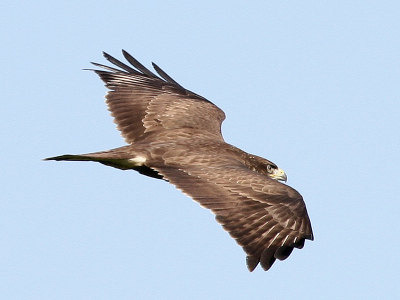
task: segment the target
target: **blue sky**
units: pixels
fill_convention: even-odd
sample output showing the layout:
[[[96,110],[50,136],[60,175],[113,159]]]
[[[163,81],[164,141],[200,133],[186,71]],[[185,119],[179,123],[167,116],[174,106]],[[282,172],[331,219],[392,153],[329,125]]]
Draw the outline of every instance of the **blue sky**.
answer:
[[[392,1],[172,1],[168,2],[150,1],[17,1],[4,3],[0,12],[2,69],[1,76],[2,160],[0,214],[0,288],[1,299],[291,299],[397,299],[400,292],[399,224],[400,76],[399,3]],[[82,69],[91,67],[90,61],[105,63],[102,50],[122,59],[121,49],[125,49],[148,67],[153,60],[183,86],[207,98],[225,111],[227,118],[223,125],[224,140],[247,151],[270,159],[287,172],[289,184],[304,195],[316,238],[282,262],[277,262],[267,273],[258,268],[251,274],[246,269],[244,252],[214,220],[214,216],[167,183],[142,176],[132,171],[121,171],[93,163],[42,162],[41,158],[68,153],[84,153],[110,149],[124,145],[104,103],[105,87],[96,75]]]

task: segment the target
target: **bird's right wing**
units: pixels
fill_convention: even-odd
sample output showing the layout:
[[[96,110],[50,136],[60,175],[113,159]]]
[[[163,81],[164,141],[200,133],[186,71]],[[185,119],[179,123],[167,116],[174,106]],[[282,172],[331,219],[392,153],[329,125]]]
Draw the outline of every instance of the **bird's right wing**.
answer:
[[[203,206],[209,209],[216,215],[216,219],[243,248],[247,255],[247,265],[251,272],[260,262],[264,270],[268,270],[276,259],[286,259],[294,248],[303,248],[305,239],[313,239],[311,226],[304,202],[300,194],[290,187],[259,173],[251,170],[233,159],[216,154],[208,154],[203,152],[189,151],[176,148],[172,148],[163,153],[159,152],[163,160],[149,161],[150,167],[160,173],[167,180]]]

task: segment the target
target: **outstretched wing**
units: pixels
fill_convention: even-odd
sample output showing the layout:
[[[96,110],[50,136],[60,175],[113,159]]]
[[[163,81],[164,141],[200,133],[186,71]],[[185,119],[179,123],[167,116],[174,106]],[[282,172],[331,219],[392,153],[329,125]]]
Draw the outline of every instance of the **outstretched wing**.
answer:
[[[182,87],[154,63],[153,66],[161,78],[151,72],[125,51],[123,51],[124,57],[132,64],[133,68],[125,64],[104,52],[105,58],[123,70],[94,63],[92,64],[107,70],[94,70],[105,83],[106,87],[110,89],[106,96],[106,102],[117,126],[127,143],[131,144],[157,132],[171,129],[190,128],[201,130],[213,135],[217,139],[222,140],[221,125],[225,117],[224,112],[208,100]]]
[[[189,151],[181,151],[177,149],[169,149],[162,154],[163,161],[154,153],[154,162],[147,162],[166,179],[204,207],[212,210],[217,220],[242,247],[247,254],[247,266],[251,272],[260,263],[265,270],[269,269],[277,258],[281,260],[286,259],[295,247],[302,248],[306,239],[313,239],[311,226],[303,199],[299,193],[290,187],[266,176],[249,169],[237,160],[228,156],[223,156],[218,153],[207,153],[193,149]]]

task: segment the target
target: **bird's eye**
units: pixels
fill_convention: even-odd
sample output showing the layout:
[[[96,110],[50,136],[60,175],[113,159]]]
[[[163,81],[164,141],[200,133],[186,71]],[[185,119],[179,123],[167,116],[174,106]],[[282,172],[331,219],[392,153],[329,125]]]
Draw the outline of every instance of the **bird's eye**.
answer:
[[[267,165],[267,171],[268,173],[272,173],[273,171],[273,167],[271,165]]]

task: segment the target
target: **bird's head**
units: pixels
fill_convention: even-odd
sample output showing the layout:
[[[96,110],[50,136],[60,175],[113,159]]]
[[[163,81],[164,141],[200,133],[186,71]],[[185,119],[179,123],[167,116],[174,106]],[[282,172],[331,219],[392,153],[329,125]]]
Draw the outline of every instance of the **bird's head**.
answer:
[[[246,158],[246,163],[249,168],[257,172],[267,176],[275,180],[287,182],[287,177],[286,173],[275,164],[272,162],[268,160],[258,156],[254,155],[248,155]]]
[[[267,167],[267,172],[269,177],[276,180],[286,182],[287,180],[287,176],[285,172],[274,164],[268,164]]]

